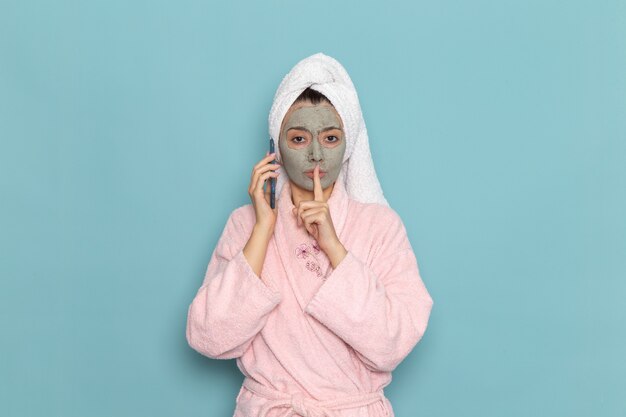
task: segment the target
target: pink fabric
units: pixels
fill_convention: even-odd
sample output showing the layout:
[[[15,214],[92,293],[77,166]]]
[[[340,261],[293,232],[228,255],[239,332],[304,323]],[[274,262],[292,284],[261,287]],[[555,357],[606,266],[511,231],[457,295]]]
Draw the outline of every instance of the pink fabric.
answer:
[[[286,182],[278,199],[278,216],[274,234],[270,241],[260,279],[253,271],[242,252],[255,224],[254,207],[250,204],[237,208],[230,216],[209,263],[204,280],[188,310],[186,337],[191,347],[203,355],[217,359],[236,359],[239,368],[246,378],[265,387],[280,400],[275,406],[267,407],[272,400],[246,387],[245,380],[237,397],[234,417],[258,417],[262,409],[268,417],[297,415],[324,416],[394,416],[392,406],[383,394],[378,401],[339,410],[324,409],[324,402],[359,395],[368,398],[391,383],[391,373],[420,340],[426,330],[433,302],[420,276],[417,262],[402,221],[392,208],[374,203],[362,203],[350,198],[341,182],[337,181],[328,202],[332,219],[339,239],[347,250],[346,256],[334,270],[327,257],[303,226],[298,226],[292,208],[290,184]]]

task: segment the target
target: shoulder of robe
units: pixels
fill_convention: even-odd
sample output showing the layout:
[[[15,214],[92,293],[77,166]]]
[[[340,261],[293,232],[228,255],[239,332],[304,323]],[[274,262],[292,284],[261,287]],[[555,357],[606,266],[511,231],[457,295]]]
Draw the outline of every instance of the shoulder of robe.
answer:
[[[356,215],[358,224],[362,227],[367,227],[367,229],[377,233],[398,232],[403,227],[403,223],[398,213],[392,208],[383,204],[373,203],[367,203],[359,202],[355,200],[351,200],[351,204],[353,205],[352,212]]]
[[[242,230],[247,232],[252,230],[256,221],[256,217],[253,205],[251,203],[239,207],[234,210],[233,211],[230,216],[232,221],[236,227]]]

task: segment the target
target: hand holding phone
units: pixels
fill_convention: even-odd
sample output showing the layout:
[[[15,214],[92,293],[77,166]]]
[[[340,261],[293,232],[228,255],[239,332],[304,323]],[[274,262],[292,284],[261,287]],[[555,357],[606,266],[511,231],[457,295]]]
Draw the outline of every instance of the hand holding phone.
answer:
[[[250,183],[248,189],[248,193],[255,211],[256,223],[261,229],[272,232],[276,219],[278,209],[270,207],[270,199],[271,183],[270,179],[274,180],[281,173],[277,172],[280,166],[279,164],[272,164],[272,160],[275,160],[275,155],[271,155],[266,151],[266,155],[254,165],[251,175]]]

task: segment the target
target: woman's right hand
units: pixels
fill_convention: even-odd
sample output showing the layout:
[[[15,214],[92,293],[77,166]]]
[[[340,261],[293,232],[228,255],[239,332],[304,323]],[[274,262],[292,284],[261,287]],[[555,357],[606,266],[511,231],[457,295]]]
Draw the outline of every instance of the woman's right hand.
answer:
[[[248,191],[255,210],[256,218],[256,225],[269,233],[273,232],[277,216],[277,203],[273,210],[270,205],[270,182],[268,181],[266,191],[263,190],[264,182],[271,178],[277,178],[280,173],[273,171],[280,167],[280,164],[272,164],[271,161],[275,159],[275,153],[270,154],[266,151],[266,156],[257,163],[254,167],[251,175],[251,179]]]

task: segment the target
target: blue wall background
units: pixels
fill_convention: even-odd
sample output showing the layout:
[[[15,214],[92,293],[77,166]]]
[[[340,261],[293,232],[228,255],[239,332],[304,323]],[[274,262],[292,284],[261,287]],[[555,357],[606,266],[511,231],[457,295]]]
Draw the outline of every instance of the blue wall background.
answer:
[[[230,416],[242,377],[234,361],[214,361],[197,354],[185,342],[186,313],[230,211],[248,202],[247,187],[252,166],[265,154],[267,117],[275,89],[284,75],[300,59],[320,51],[337,58],[349,71],[360,95],[377,170],[388,200],[403,218],[435,306],[426,335],[396,371],[387,392],[397,416],[623,416],[626,411],[626,111],[626,3],[619,1],[409,1],[393,2],[319,1],[211,2],[189,1],[2,1],[0,5],[0,188],[1,196],[0,271],[0,414],[8,416]]]

